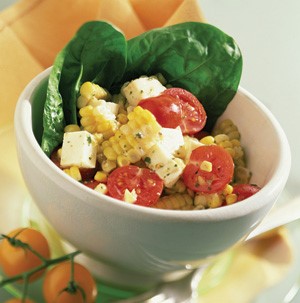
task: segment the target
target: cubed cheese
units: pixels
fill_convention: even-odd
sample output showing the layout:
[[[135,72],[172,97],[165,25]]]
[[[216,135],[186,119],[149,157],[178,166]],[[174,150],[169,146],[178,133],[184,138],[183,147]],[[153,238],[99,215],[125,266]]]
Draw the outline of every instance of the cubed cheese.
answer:
[[[176,183],[182,174],[185,167],[184,163],[181,159],[177,158],[173,158],[164,166],[155,171],[161,179],[163,179],[165,187],[170,188]]]
[[[140,77],[130,82],[125,86],[122,89],[122,93],[126,98],[130,106],[137,106],[139,102],[143,99],[160,95],[166,88],[155,78],[151,77]]]
[[[156,172],[160,178],[164,181],[164,185],[167,187],[172,187],[176,183],[183,171],[185,167],[184,163],[181,159],[173,157],[171,153],[168,151],[160,144],[157,144],[150,148],[147,152],[144,158],[144,160],[148,168],[149,168]]]
[[[86,131],[78,131],[74,132],[66,132],[64,135],[61,155],[61,159],[60,163],[62,167],[76,166],[80,168],[93,168],[96,166],[96,162],[97,144],[95,139],[93,135]]]
[[[180,146],[184,145],[184,140],[180,127],[175,128],[177,129],[167,128],[162,128],[161,132],[162,134],[162,138],[160,143],[162,147],[166,149],[170,154],[174,154],[179,148]]]
[[[203,144],[197,139],[193,137],[188,136],[184,136],[184,147],[183,145],[184,151],[184,160],[186,164],[189,161],[192,151],[200,146],[201,146],[205,145]]]

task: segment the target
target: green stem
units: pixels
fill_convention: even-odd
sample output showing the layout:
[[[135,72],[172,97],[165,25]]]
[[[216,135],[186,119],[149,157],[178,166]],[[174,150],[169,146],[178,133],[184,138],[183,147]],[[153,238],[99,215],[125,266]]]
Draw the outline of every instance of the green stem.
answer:
[[[6,285],[23,279],[27,277],[29,278],[34,274],[37,272],[42,270],[52,265],[54,265],[64,261],[69,260],[77,255],[81,253],[81,251],[76,251],[54,259],[46,259],[44,263],[39,266],[38,266],[23,274],[20,274],[0,281],[0,288],[5,286]]]

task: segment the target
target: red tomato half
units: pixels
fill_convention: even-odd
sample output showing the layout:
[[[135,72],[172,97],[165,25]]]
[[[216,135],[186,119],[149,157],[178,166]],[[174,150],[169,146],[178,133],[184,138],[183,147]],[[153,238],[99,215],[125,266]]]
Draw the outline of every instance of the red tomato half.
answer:
[[[163,180],[154,172],[147,168],[140,168],[134,165],[130,165],[117,168],[110,174],[108,178],[107,183],[108,192],[110,196],[120,200],[124,200],[124,195],[126,188],[131,192],[134,188],[137,195],[137,199],[135,204],[146,206],[150,206],[155,204],[160,196],[162,192],[163,188]]]
[[[203,129],[205,125],[207,117],[206,113],[204,108],[198,99],[191,93],[184,89],[180,88],[171,88],[165,90],[162,94],[169,95],[176,98],[180,101],[182,114],[180,126],[183,134],[187,134],[191,135],[196,133]]]
[[[241,201],[253,195],[259,191],[260,189],[261,188],[256,185],[248,184],[237,184],[233,186],[233,193],[237,195],[237,201]]]
[[[232,159],[230,155],[224,148],[214,145],[209,146],[201,146],[195,149],[192,153],[189,161],[183,172],[183,179],[186,186],[196,192],[209,193],[213,193],[222,191],[224,189],[225,185],[229,183],[232,179],[234,171],[234,164]],[[207,161],[211,163],[212,167],[211,171],[203,170],[202,165],[203,161]]]
[[[162,127],[171,128],[175,128],[179,126],[181,122],[181,117],[182,115],[180,102],[175,98],[171,96],[167,95],[160,95],[158,96],[145,99],[141,100],[138,105],[145,109],[149,110],[155,117],[157,121]]]

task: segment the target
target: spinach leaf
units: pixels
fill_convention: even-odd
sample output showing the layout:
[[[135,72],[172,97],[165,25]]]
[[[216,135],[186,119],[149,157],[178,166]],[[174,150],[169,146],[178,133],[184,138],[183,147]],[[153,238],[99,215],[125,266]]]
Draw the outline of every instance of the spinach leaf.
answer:
[[[65,54],[65,49],[63,49],[56,57],[53,67],[49,76],[46,96],[46,100],[44,105],[43,120],[43,129],[41,147],[44,152],[49,156],[54,148],[60,143],[62,142],[63,135],[65,123],[64,115],[63,110],[63,101],[60,93],[59,92],[59,83],[61,75],[61,70],[63,65]]]
[[[44,131],[42,141],[42,149],[49,156],[53,149],[62,142],[64,124],[77,124],[77,115],[76,102],[81,84],[87,81],[95,82],[108,89],[115,82],[120,81],[126,67],[127,53],[127,43],[123,34],[109,23],[101,21],[92,21],[86,23],[80,28],[72,39],[58,55],[55,61],[50,75],[44,111]]]
[[[240,81],[242,70],[242,56],[238,46],[232,38],[217,28],[209,24],[194,22],[187,22],[167,27],[155,29],[144,33],[128,41],[128,51],[127,68],[123,78],[124,82],[144,74],[150,75],[160,72],[165,76],[169,83],[174,86],[184,88],[196,95],[206,110],[208,116],[206,129],[210,130],[215,123],[217,119],[223,112],[236,93]]]

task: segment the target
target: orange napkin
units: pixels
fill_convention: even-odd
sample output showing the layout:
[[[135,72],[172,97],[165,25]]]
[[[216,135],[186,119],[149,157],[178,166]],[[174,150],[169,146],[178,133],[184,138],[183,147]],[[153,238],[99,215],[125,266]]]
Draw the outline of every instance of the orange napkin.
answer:
[[[24,86],[37,74],[47,67],[51,66],[58,51],[65,45],[84,22],[92,20],[106,20],[111,22],[121,29],[127,38],[131,38],[149,29],[187,21],[205,21],[202,12],[196,0],[84,0],[22,0],[0,13],[0,109],[0,127],[13,120],[14,107],[17,99]]]

